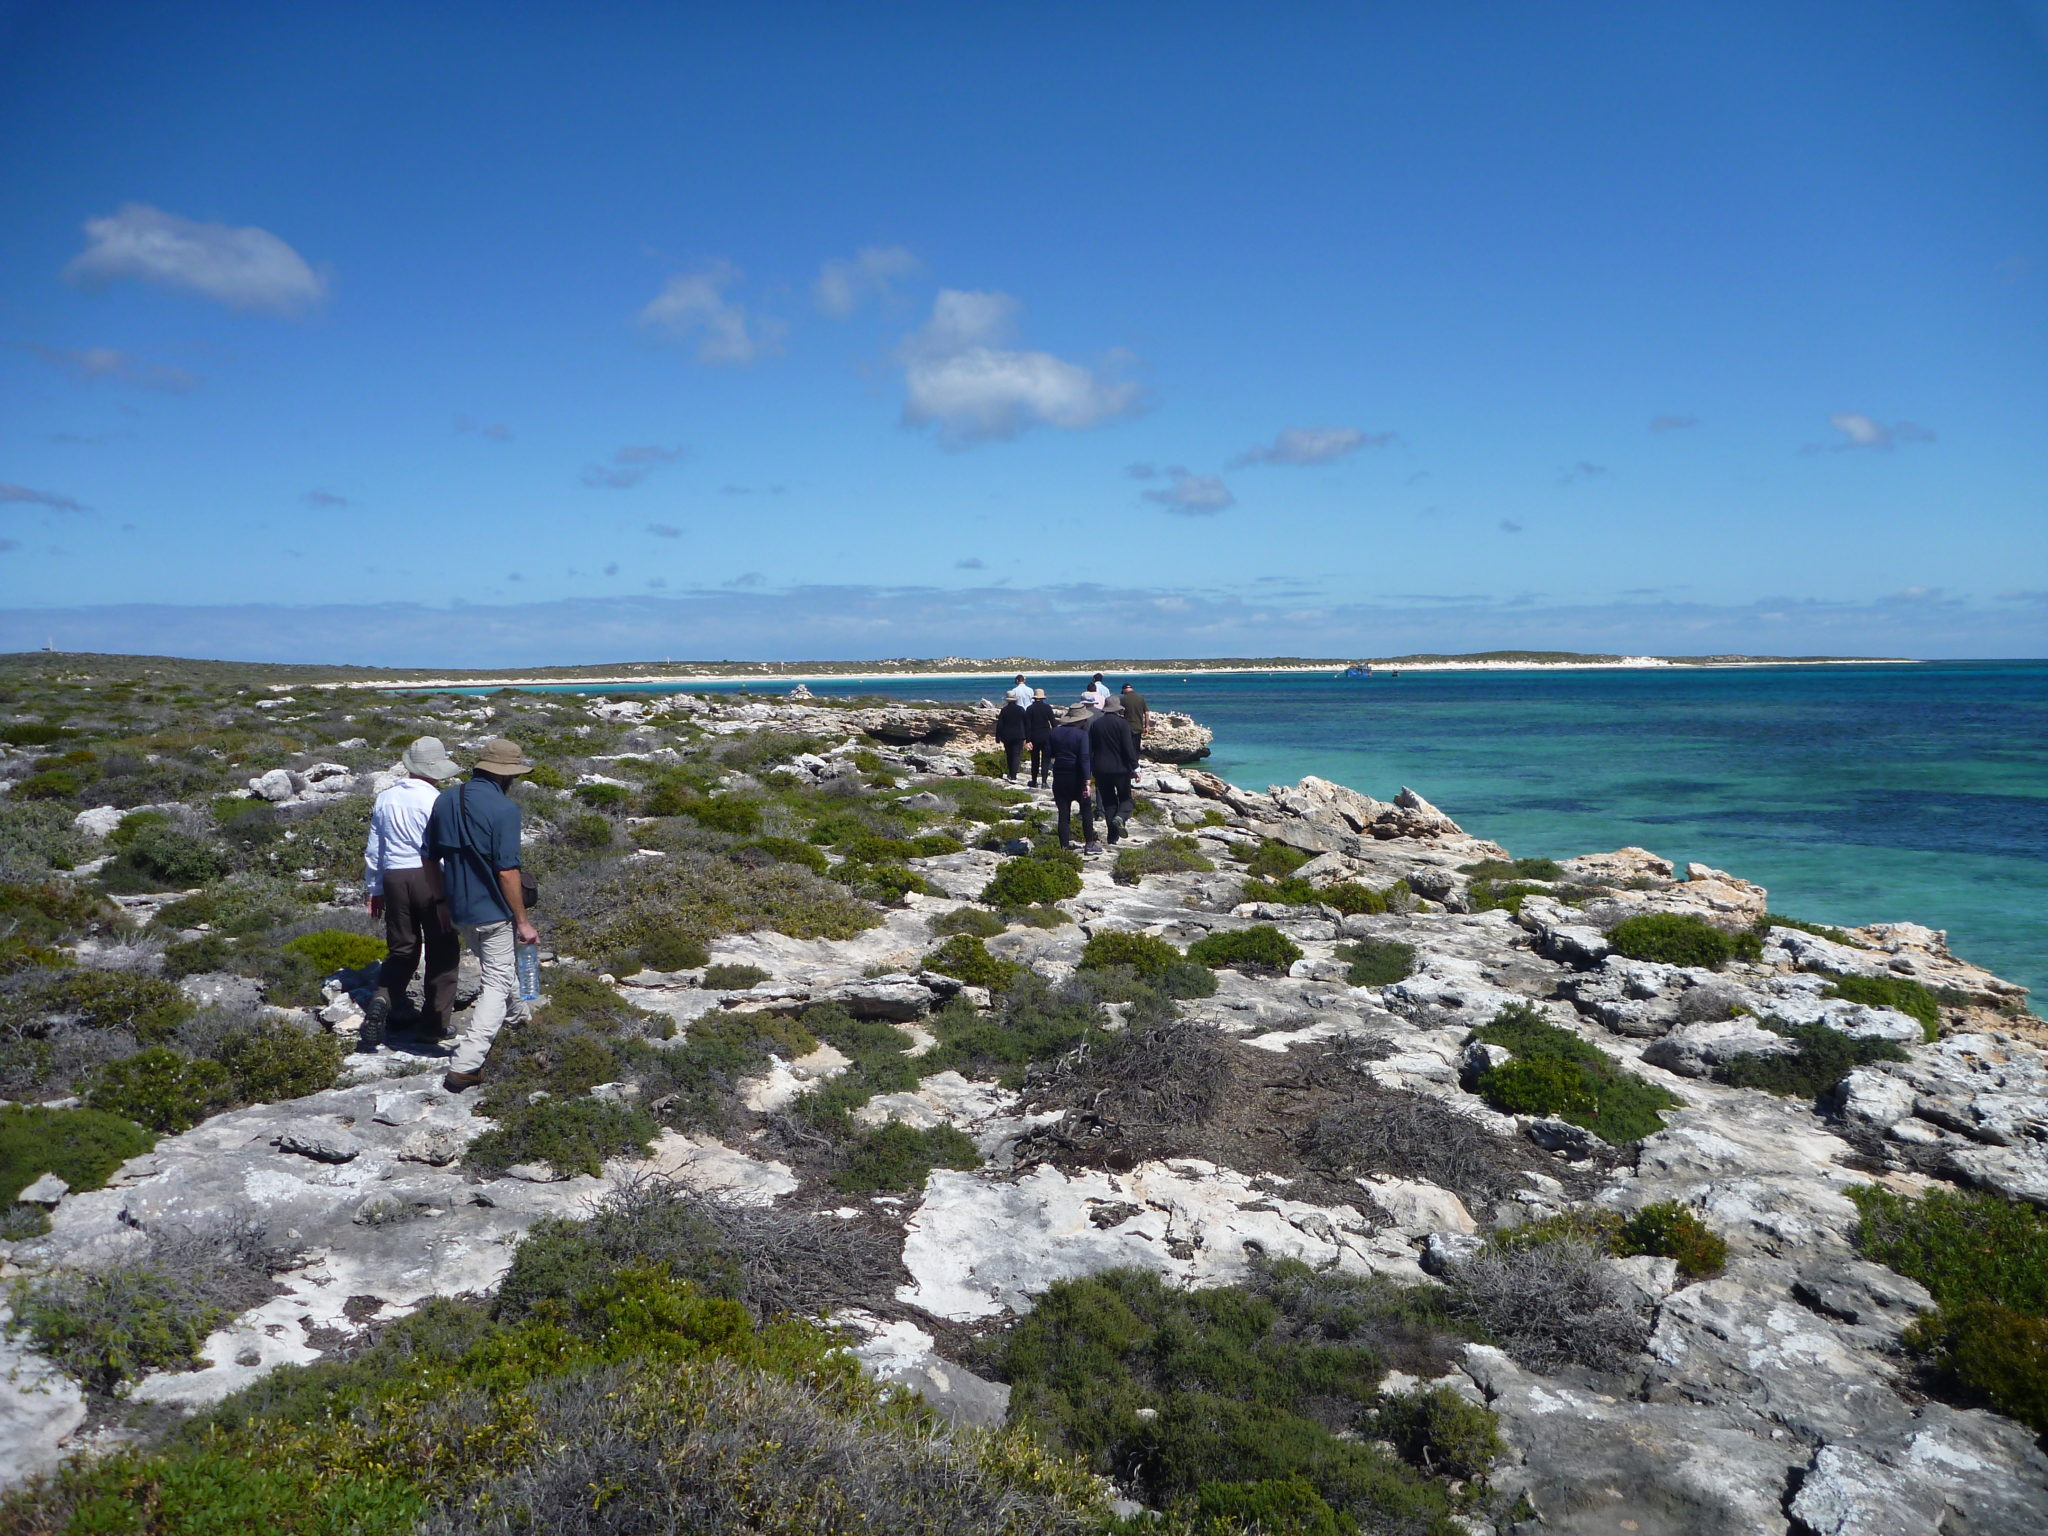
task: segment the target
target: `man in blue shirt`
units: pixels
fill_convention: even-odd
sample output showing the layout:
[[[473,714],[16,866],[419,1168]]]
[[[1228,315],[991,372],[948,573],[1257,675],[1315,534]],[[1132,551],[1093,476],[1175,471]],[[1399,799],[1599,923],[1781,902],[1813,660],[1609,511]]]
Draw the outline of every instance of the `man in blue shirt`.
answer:
[[[483,990],[472,1008],[469,1025],[457,1041],[443,1087],[451,1093],[477,1086],[494,1039],[509,1012],[516,987],[515,944],[537,943],[539,937],[525,910],[521,877],[520,812],[507,793],[516,779],[534,768],[514,742],[501,738],[486,743],[470,779],[441,793],[428,822],[424,852],[438,859],[452,921],[480,962]]]

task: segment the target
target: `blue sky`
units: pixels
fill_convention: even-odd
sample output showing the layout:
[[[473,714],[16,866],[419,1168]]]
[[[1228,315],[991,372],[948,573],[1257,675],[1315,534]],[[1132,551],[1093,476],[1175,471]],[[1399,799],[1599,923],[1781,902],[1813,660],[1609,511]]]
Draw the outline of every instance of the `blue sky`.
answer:
[[[765,5],[0,4],[0,645],[429,664],[922,654],[1363,654],[1521,645],[1608,650],[2042,655],[2048,640],[2048,7],[1949,4]]]

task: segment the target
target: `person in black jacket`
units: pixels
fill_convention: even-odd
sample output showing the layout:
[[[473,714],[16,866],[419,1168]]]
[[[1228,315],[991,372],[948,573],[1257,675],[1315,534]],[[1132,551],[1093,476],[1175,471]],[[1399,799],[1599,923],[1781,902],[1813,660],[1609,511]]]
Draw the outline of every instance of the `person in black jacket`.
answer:
[[[1079,804],[1087,853],[1103,851],[1095,836],[1093,808],[1088,791],[1092,768],[1090,722],[1094,713],[1087,704],[1076,704],[1063,712],[1049,742],[1052,793],[1057,807],[1058,835],[1062,848],[1071,848],[1071,811],[1075,804]]]
[[[1125,683],[1118,698],[1123,706],[1126,719],[1133,736],[1141,745],[1149,713],[1149,705],[1130,683]]]
[[[1036,788],[1041,782],[1050,783],[1050,767],[1048,757],[1051,737],[1056,723],[1054,710],[1046,698],[1045,689],[1036,689],[1033,701],[1026,709],[1026,738],[1030,748],[1030,785]]]
[[[1012,698],[1004,703],[997,717],[994,728],[995,738],[1004,750],[1006,758],[1006,779],[1014,781],[1020,768],[1023,750],[1027,736],[1025,708]]]
[[[1118,843],[1133,809],[1133,779],[1138,767],[1138,746],[1125,717],[1121,700],[1111,697],[1089,726],[1093,775],[1109,843]]]

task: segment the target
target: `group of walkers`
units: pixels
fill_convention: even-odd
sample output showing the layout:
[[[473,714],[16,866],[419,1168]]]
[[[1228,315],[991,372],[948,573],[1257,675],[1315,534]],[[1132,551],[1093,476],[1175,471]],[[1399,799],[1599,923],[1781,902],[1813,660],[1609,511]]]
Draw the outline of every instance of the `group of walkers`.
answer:
[[[1006,777],[1015,781],[1029,751],[1029,785],[1049,787],[1057,809],[1058,835],[1062,848],[1072,848],[1072,813],[1079,807],[1085,851],[1092,854],[1104,851],[1095,831],[1098,808],[1109,844],[1120,842],[1133,811],[1133,786],[1149,711],[1144,698],[1128,682],[1115,694],[1097,672],[1077,702],[1059,711],[1048,702],[1044,688],[1034,688],[1018,673],[995,723],[995,735],[1006,756]]]
[[[381,1045],[396,1007],[405,1005],[409,983],[424,957],[424,1006],[412,1020],[431,1038],[450,1039],[461,950],[465,942],[478,959],[482,983],[466,1029],[454,1040],[443,1089],[457,1093],[477,1085],[494,1038],[517,1005],[517,946],[538,943],[529,912],[534,893],[521,868],[521,812],[507,791],[534,766],[513,741],[500,738],[485,744],[466,780],[441,788],[464,773],[436,737],[419,737],[401,758],[406,775],[377,795],[364,856],[369,913],[385,921],[387,953],[359,1035],[360,1049]]]

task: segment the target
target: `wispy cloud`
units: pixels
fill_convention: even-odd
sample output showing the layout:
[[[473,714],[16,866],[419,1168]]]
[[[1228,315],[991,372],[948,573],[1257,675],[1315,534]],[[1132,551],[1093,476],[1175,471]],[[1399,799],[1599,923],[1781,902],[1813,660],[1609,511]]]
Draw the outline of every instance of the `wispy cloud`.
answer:
[[[1562,470],[1557,483],[1560,488],[1603,476],[1607,473],[1607,467],[1582,460]]]
[[[1161,472],[1156,464],[1149,462],[1135,462],[1126,466],[1125,472],[1130,478],[1148,481],[1159,477]]]
[[[1652,419],[1648,428],[1650,432],[1659,434],[1688,429],[1700,425],[1700,419],[1694,416],[1660,415]]]
[[[343,496],[318,489],[306,491],[302,499],[307,506],[317,509],[326,509],[341,508],[350,505],[349,499]]]
[[[658,295],[639,312],[639,323],[678,342],[695,342],[697,360],[710,365],[742,365],[779,351],[787,326],[779,320],[752,315],[746,306],[727,298],[725,291],[743,276],[731,262],[720,259],[693,272],[673,275]]]
[[[1910,421],[1902,421],[1887,425],[1859,412],[1836,412],[1829,415],[1829,424],[1840,436],[1833,442],[1805,445],[1800,452],[1808,454],[1864,450],[1887,452],[1899,444],[1930,443],[1936,440],[1935,433]]]
[[[1348,455],[1364,447],[1384,447],[1398,440],[1394,432],[1366,432],[1355,428],[1320,427],[1316,428],[1293,428],[1281,431],[1271,444],[1255,446],[1237,455],[1231,462],[1231,468],[1258,465],[1311,466],[1325,464]]]
[[[986,441],[1011,439],[1037,424],[1082,431],[1131,414],[1142,407],[1140,387],[1044,352],[1010,349],[1019,304],[1006,293],[948,290],[938,293],[929,322],[903,342],[898,355],[906,373],[905,424],[913,427],[934,426],[943,445],[959,448]]]
[[[455,422],[455,431],[458,435],[471,434],[496,442],[507,442],[513,440],[514,434],[504,423],[483,423],[465,415],[457,415]]]
[[[968,557],[955,561],[954,569],[979,571],[985,569],[983,560],[978,557]]]
[[[1503,518],[1498,525],[1501,532],[1511,534],[1518,534],[1524,531],[1524,525],[1514,520]]]
[[[112,348],[60,349],[37,343],[26,343],[27,349],[79,382],[111,381],[169,393],[187,393],[199,388],[203,381],[200,376],[184,368],[148,363],[130,354]]]
[[[686,451],[683,447],[667,448],[651,445],[627,445],[615,450],[608,463],[587,465],[582,473],[581,482],[585,487],[623,489],[635,486],[656,469],[683,456]]]
[[[55,511],[80,513],[90,510],[85,505],[68,496],[7,483],[0,483],[0,504],[38,505]]]
[[[292,316],[308,312],[327,299],[330,283],[286,242],[263,228],[195,222],[142,203],[127,203],[111,216],[86,221],[87,247],[64,269],[66,279],[80,286],[97,290],[117,281],[130,280],[195,293],[235,308]]]
[[[1177,514],[1199,516],[1217,514],[1235,504],[1235,497],[1221,478],[1214,475],[1197,475],[1180,466],[1170,466],[1164,471],[1170,482],[1166,487],[1141,493],[1143,498]]]
[[[824,262],[812,289],[815,306],[824,313],[841,319],[852,314],[866,296],[887,297],[893,280],[919,275],[924,268],[914,254],[900,246],[872,246],[863,248],[851,259],[834,258]]]
[[[750,571],[736,576],[722,584],[727,588],[738,589],[750,589],[764,587],[766,579],[762,572]]]
[[[646,525],[645,531],[657,537],[668,539],[675,539],[681,537],[682,531],[678,526],[665,523],[655,522]]]

